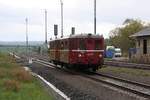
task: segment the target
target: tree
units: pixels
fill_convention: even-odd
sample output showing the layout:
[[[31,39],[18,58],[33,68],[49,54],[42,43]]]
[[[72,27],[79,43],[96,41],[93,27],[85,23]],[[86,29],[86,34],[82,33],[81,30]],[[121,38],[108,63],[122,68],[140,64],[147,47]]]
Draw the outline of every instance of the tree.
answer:
[[[110,38],[109,36],[110,41],[109,39],[111,45],[115,45],[113,46],[121,48],[124,53],[127,53],[129,48],[134,47],[135,45],[135,43],[133,39],[128,36],[130,36],[135,33],[138,32],[144,28],[145,28],[145,27],[142,22],[141,20],[131,19],[126,19],[123,23],[123,27],[117,28],[116,28],[110,32]]]

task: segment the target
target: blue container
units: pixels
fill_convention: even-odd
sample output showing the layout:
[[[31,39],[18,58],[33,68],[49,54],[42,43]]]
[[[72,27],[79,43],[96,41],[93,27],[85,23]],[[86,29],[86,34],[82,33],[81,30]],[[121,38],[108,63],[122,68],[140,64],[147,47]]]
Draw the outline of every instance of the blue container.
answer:
[[[106,58],[113,58],[114,54],[114,51],[112,50],[107,50],[106,53]]]

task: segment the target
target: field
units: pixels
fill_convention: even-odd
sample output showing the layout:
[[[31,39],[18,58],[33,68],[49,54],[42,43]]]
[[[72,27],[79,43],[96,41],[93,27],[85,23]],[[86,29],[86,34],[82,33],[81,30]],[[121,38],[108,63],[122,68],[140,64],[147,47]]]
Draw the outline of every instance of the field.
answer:
[[[49,95],[46,91],[46,90],[43,89],[38,80],[37,80],[29,74],[30,73],[26,71],[21,67],[17,64],[16,64],[14,59],[7,55],[3,53],[0,53],[0,100],[53,100],[53,97]]]
[[[16,52],[21,53],[26,52],[26,46],[0,46],[0,52],[5,53],[12,52]],[[34,46],[33,46],[29,48],[30,52],[32,50],[37,50],[38,47]]]

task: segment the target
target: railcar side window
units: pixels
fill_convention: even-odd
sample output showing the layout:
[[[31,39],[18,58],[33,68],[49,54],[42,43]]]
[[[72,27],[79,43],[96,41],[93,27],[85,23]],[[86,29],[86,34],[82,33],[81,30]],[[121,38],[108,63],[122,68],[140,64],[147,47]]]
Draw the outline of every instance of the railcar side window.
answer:
[[[51,43],[49,43],[49,49],[51,49]]]
[[[55,49],[58,49],[59,43],[57,40],[55,43]]]
[[[65,43],[61,42],[61,49],[64,49],[64,44]]]
[[[71,50],[72,48],[73,50],[77,49],[77,44],[78,46],[77,40],[73,39],[71,40],[70,41],[69,45]]]
[[[68,41],[65,41],[64,49],[68,49]]]
[[[96,50],[100,50],[101,49],[100,46],[100,40],[96,40],[95,43],[95,48]]]
[[[82,50],[86,50],[85,40],[84,42],[83,38],[81,41],[80,39],[79,45],[79,49]]]
[[[50,49],[54,49],[54,43],[52,41],[50,44]]]

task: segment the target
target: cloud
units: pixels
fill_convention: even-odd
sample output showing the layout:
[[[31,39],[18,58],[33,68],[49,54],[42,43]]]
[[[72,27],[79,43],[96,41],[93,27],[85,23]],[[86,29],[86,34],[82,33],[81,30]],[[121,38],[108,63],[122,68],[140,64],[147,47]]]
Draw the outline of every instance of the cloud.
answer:
[[[44,9],[47,9],[48,13],[48,38],[54,37],[53,36],[53,25],[58,23],[59,27],[59,37],[60,35],[60,1],[58,0],[4,0],[0,0],[0,40],[11,41],[24,41],[25,39],[25,18],[27,17],[29,20],[29,40],[35,40],[39,41],[44,40]],[[138,18],[145,21],[149,21],[150,19],[149,6],[150,1],[148,0],[97,0],[97,33],[102,34],[103,34],[106,39],[109,35],[109,31],[118,26],[127,18]],[[71,32],[71,26],[76,27],[76,32],[77,34],[84,33],[93,33],[93,5],[94,0],[63,0],[64,4],[64,35],[68,36]]]

